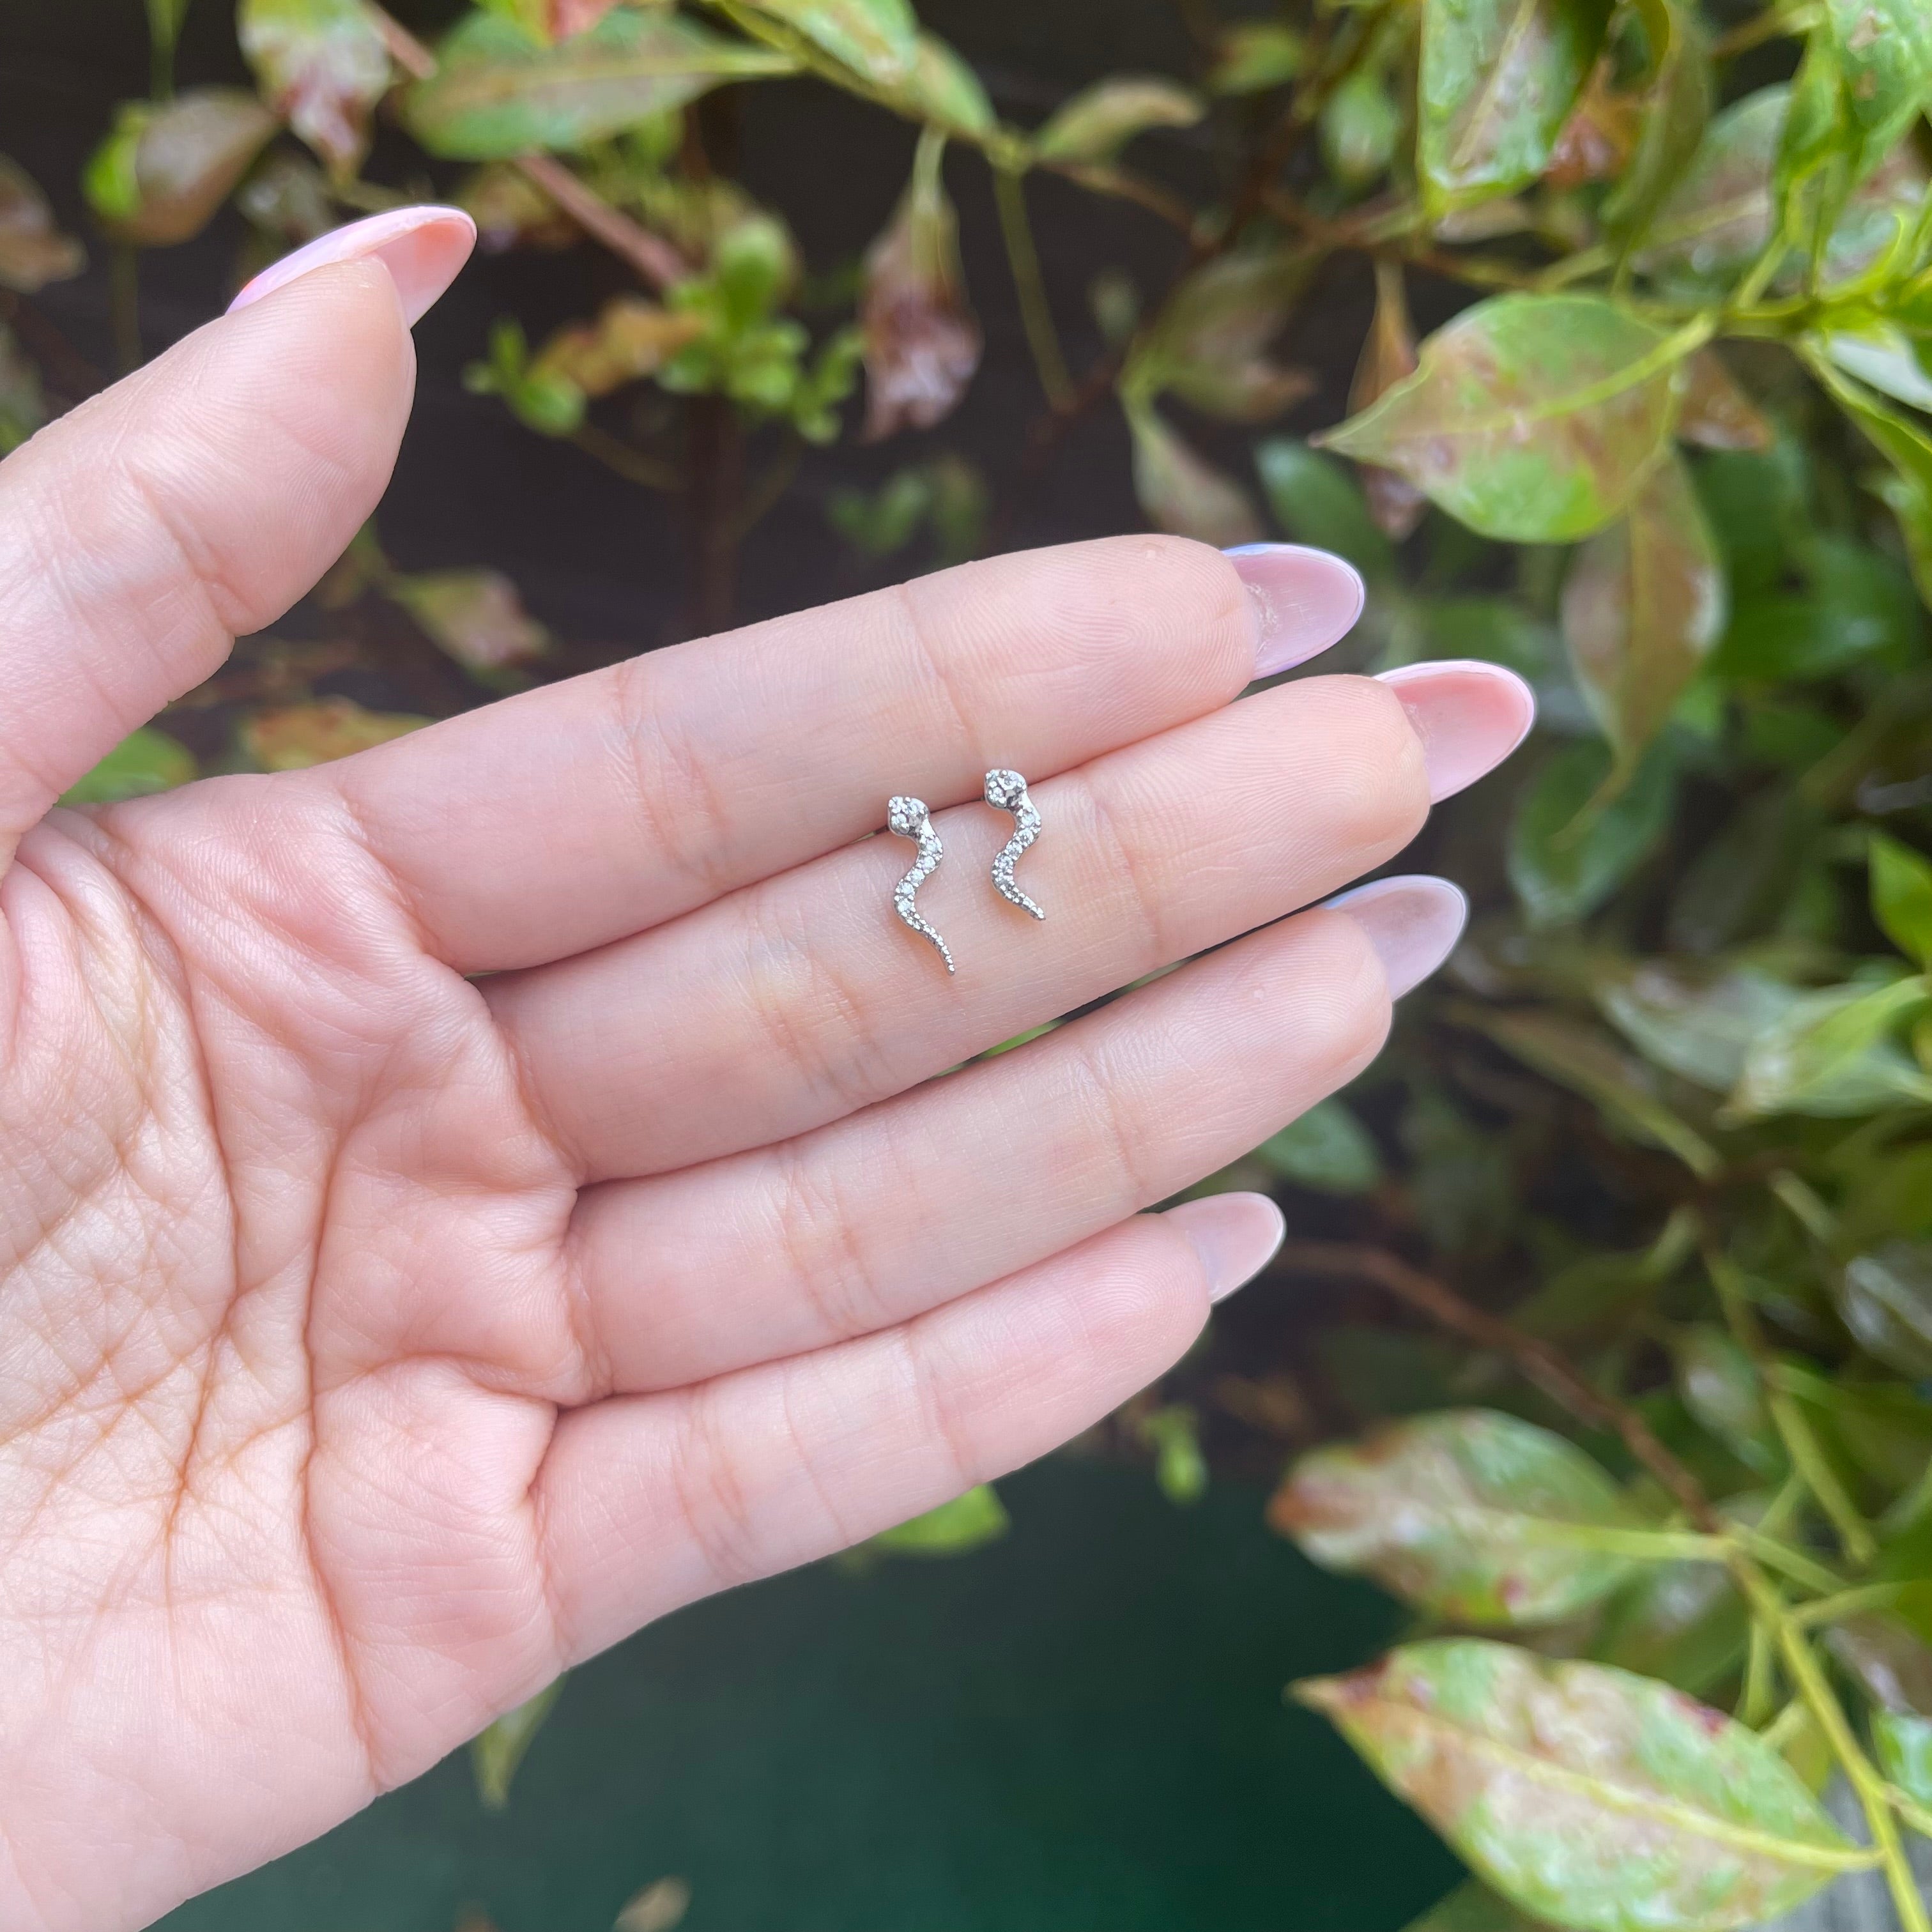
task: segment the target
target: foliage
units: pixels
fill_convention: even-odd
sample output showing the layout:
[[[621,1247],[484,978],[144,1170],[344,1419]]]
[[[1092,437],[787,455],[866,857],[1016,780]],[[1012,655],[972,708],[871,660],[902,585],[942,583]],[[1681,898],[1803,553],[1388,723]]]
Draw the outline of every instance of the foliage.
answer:
[[[1907,1932],[1928,1932],[1900,1841],[1932,1822],[1932,32],[1921,1],[1293,0],[1235,19],[1193,0],[1191,71],[1101,74],[1029,127],[901,0],[496,0],[465,10],[432,50],[364,0],[241,0],[237,32],[260,92],[172,86],[177,0],[154,0],[154,98],[125,106],[86,165],[86,197],[117,261],[197,235],[232,200],[258,262],[434,174],[498,249],[602,246],[637,284],[536,342],[512,316],[473,347],[472,392],[696,518],[691,622],[726,621],[737,553],[814,443],[917,436],[904,460],[819,498],[856,572],[962,561],[991,543],[1084,417],[1117,408],[1148,521],[1222,544],[1278,532],[1349,556],[1371,586],[1354,664],[1487,656],[1538,685],[1544,723],[1516,770],[1451,808],[1436,848],[1484,909],[1442,988],[1412,1000],[1391,1052],[1349,1101],[1328,1101],[1210,1184],[1270,1187],[1324,1240],[1290,1243],[1280,1266],[1328,1284],[1282,1331],[1249,1302],[1112,1432],[1184,1504],[1216,1467],[1300,1448],[1269,1514],[1317,1562],[1372,1576],[1424,1619],[1419,1638],[1354,1674],[1299,1688],[1474,1869],[1429,1925],[1707,1928],[1754,1923],[1856,1870],[1881,1868]],[[260,641],[84,781],[75,803],[160,789],[202,769],[282,769],[341,754],[572,663],[495,572],[398,571],[368,531],[320,593],[348,642]],[[839,91],[916,128],[904,191],[862,260],[807,264],[787,222],[716,166],[715,106],[784,75]],[[983,164],[1040,392],[1038,416],[998,486],[946,436],[983,353],[952,189]],[[1029,216],[1042,173],[1173,231],[1165,285],[1094,284],[1098,358],[1074,369]],[[0,161],[0,286],[16,305],[82,265],[35,183]],[[76,388],[0,327],[0,441],[19,442]],[[914,1555],[970,1550],[1004,1529],[998,1498],[980,1490],[874,1544]],[[1360,355],[1311,373],[1279,350],[1314,307],[1361,320]],[[478,1744],[478,1775],[499,1802],[544,1710],[540,1698]],[[408,703],[380,712],[330,682],[371,658],[407,669]],[[1867,1844],[1847,1843],[1811,1790],[1834,1766],[1864,1808]],[[393,184],[361,172],[383,120],[416,142]]]

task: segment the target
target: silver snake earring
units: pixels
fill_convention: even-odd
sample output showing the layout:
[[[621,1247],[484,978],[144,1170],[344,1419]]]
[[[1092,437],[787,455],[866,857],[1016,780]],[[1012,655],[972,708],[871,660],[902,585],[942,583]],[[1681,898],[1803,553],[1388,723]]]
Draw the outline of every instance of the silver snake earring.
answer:
[[[1015,832],[993,862],[990,872],[994,886],[1003,897],[1038,920],[1046,918],[1044,910],[1015,883],[1014,869],[1018,859],[1037,838],[1042,826],[1041,815],[1028,796],[1025,780],[1017,771],[997,768],[986,775],[984,797],[988,805],[1013,814],[1016,822]]]
[[[887,826],[892,833],[916,841],[918,850],[917,860],[893,890],[893,905],[898,916],[909,928],[928,940],[941,956],[949,975],[956,972],[954,961],[947,945],[938,932],[916,911],[914,898],[917,889],[938,868],[944,854],[942,843],[932,824],[927,806],[917,798],[896,795],[888,802]]]

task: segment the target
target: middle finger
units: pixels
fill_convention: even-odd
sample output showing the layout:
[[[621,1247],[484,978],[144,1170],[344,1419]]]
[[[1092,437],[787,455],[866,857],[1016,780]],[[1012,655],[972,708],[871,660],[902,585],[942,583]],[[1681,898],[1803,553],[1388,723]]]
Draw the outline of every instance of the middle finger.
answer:
[[[891,915],[890,890],[910,856],[899,839],[869,841],[737,892],[665,926],[565,963],[484,982],[484,988],[521,1063],[530,1097],[587,1180],[658,1173],[799,1133],[905,1089],[976,1052],[1321,897],[1388,859],[1414,835],[1432,799],[1460,788],[1508,753],[1529,720],[1527,689],[1493,666],[1414,667],[1393,685],[1351,676],[1310,680],[1274,689],[1099,760],[1041,787],[1036,796],[1046,827],[1019,876],[1050,916],[1038,926],[996,896],[986,873],[1011,823],[980,806],[939,815],[946,860],[920,893],[920,910],[946,934],[960,965],[956,979]]]

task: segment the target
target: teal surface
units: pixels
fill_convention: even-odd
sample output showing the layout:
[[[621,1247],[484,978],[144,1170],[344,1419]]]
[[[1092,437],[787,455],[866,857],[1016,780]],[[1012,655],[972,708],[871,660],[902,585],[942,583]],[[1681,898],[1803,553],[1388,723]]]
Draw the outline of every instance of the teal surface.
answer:
[[[860,1576],[825,1564],[698,1605],[662,1622],[576,1674],[524,1766],[507,1814],[482,1812],[461,1753],[313,1846],[170,1916],[166,1932],[449,1932],[464,1909],[479,1906],[502,1932],[608,1932],[619,1906],[646,1882],[675,1873],[694,1888],[687,1932],[1392,1932],[1454,1881],[1454,1863],[1316,1719],[1282,1702],[1287,1678],[1358,1662],[1393,1635],[1396,1612],[1372,1592],[1318,1574],[1262,1526],[1258,1492],[1224,1485],[1191,1511],[1166,1504],[1145,1474],[1058,1457],[1003,1484],[1014,1528],[1004,1544],[954,1561],[890,1560]]]

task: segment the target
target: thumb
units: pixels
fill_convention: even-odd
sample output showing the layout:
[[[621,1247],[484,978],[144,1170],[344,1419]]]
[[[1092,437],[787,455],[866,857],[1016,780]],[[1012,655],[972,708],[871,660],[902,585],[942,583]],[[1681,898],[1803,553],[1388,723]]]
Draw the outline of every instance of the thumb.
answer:
[[[443,291],[467,256],[475,230],[460,211],[418,208],[336,230],[257,278],[227,314],[40,433],[0,466],[0,866],[58,796],[133,729],[217,668],[238,635],[269,623],[313,584],[372,511],[388,482],[409,412],[415,367],[407,326]]]

